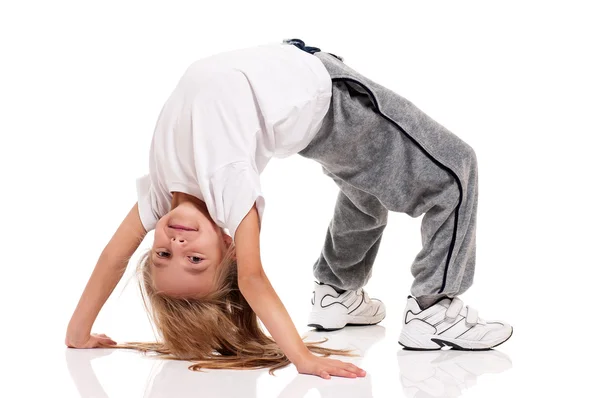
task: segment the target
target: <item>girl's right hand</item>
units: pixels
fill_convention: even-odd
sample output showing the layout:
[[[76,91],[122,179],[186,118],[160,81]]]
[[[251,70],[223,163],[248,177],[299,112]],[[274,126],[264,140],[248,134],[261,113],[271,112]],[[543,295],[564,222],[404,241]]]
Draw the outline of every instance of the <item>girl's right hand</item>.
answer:
[[[109,347],[118,344],[105,334],[92,333],[86,337],[80,338],[75,338],[71,336],[67,335],[65,342],[66,346],[72,348],[111,348]]]
[[[366,372],[362,369],[353,364],[329,358],[321,357],[310,353],[295,365],[299,373],[315,375],[325,379],[329,379],[333,376],[352,378],[365,377]]]

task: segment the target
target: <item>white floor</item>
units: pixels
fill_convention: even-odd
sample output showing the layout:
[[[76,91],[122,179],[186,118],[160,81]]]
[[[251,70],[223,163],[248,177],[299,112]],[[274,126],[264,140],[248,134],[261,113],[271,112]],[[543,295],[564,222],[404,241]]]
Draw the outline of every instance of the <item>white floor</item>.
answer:
[[[424,352],[413,352],[399,349],[393,338],[382,325],[366,328],[358,327],[327,335],[331,340],[331,345],[356,347],[364,356],[356,361],[369,370],[366,379],[355,380],[337,379],[331,380],[321,380],[315,377],[296,374],[292,367],[276,373],[275,378],[262,371],[211,371],[201,374],[189,371],[184,362],[148,360],[131,353],[117,352],[110,350],[66,350],[64,354],[64,366],[60,375],[65,380],[64,391],[84,397],[124,396],[165,397],[286,397],[384,397],[388,396],[427,397],[482,396],[504,396],[514,390],[509,381],[516,379],[509,350],[469,353],[454,351]],[[124,375],[133,367],[149,368],[147,379],[134,384],[129,381],[124,385]]]
[[[398,323],[397,319],[388,319],[380,326],[349,328],[345,330],[326,334],[332,346],[356,348],[362,357],[352,360],[369,371],[366,378],[353,380],[337,378],[323,380],[312,376],[298,375],[293,367],[284,368],[271,377],[266,371],[219,371],[193,372],[187,369],[188,362],[158,360],[142,356],[138,353],[107,349],[79,350],[61,347],[56,341],[43,343],[47,330],[39,329],[39,340],[17,339],[5,343],[3,358],[4,367],[0,395],[4,397],[164,397],[258,397],[262,398],[273,397],[285,398],[298,397],[358,397],[508,397],[549,396],[553,397],[594,396],[597,389],[594,373],[597,369],[598,350],[575,340],[567,345],[548,334],[529,340],[524,330],[517,329],[512,339],[496,350],[480,352],[441,351],[433,352],[415,352],[403,350],[396,342]],[[320,338],[320,333],[308,333],[311,338]]]

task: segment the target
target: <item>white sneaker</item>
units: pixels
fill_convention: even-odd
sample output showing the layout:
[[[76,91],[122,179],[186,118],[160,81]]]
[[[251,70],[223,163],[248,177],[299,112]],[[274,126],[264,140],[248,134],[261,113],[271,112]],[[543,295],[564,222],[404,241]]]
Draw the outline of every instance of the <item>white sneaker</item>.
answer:
[[[309,317],[308,326],[327,331],[340,329],[347,325],[375,325],[385,318],[385,306],[380,300],[374,299],[370,299],[368,295],[362,288],[358,290],[349,290],[339,294],[333,287],[323,284],[322,286],[315,281],[312,302],[313,306]]]
[[[406,308],[404,312],[403,327],[398,343],[408,349],[421,350],[438,350],[445,346],[460,350],[487,350],[502,344],[510,338],[513,332],[513,327],[503,322],[482,320],[475,309],[464,305],[462,301],[456,297],[452,299],[446,298],[422,311],[415,298],[409,296]]]

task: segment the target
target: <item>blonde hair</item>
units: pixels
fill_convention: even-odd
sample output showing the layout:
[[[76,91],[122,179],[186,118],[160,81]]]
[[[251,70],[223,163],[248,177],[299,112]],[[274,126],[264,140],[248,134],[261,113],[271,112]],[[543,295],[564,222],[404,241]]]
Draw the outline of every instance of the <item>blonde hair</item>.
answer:
[[[153,351],[159,358],[192,361],[193,365],[189,366],[190,370],[198,371],[202,369],[250,369],[269,368],[271,373],[290,364],[289,360],[273,339],[264,333],[259,324],[258,318],[238,288],[237,277],[237,263],[234,257],[235,248],[232,242],[218,267],[215,276],[216,291],[201,299],[170,297],[157,291],[154,286],[151,276],[151,249],[144,253],[137,266],[139,287],[149,319],[153,322],[160,336],[157,342],[130,342],[117,345],[116,348],[128,348],[146,352]],[[331,349],[317,346],[328,339],[304,344],[313,353],[325,356],[334,355],[353,356],[349,350]]]

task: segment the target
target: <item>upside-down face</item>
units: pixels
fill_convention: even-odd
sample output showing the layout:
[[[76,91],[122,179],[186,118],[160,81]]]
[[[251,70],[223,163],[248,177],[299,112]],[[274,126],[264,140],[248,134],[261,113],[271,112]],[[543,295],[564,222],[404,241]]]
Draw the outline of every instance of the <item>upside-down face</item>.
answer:
[[[200,298],[210,293],[215,289],[214,282],[216,270],[221,262],[232,240],[212,219],[204,207],[192,202],[183,202],[175,207],[159,220],[155,228],[152,250],[150,255],[152,280],[157,291],[173,297],[189,297]]]

